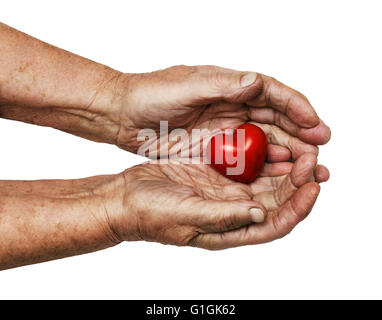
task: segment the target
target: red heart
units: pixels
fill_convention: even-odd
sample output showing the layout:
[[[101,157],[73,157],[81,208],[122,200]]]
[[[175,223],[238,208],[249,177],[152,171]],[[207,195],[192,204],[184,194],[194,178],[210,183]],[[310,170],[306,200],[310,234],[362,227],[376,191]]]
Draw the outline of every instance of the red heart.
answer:
[[[267,146],[267,138],[262,129],[255,125],[247,123],[237,128],[230,136],[225,133],[219,134],[213,137],[209,143],[207,149],[207,156],[212,166],[219,172],[230,179],[245,183],[250,183],[257,177],[263,166],[266,158]]]

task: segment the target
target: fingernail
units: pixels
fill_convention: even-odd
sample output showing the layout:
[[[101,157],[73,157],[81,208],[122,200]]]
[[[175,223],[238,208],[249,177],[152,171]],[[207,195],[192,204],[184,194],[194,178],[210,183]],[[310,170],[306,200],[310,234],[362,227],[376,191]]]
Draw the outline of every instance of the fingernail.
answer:
[[[250,214],[252,218],[253,223],[254,222],[259,223],[263,222],[265,217],[264,218],[264,213],[261,209],[257,208],[251,208],[249,211]]]
[[[245,87],[250,85],[254,83],[255,82],[257,77],[257,73],[251,72],[246,74],[241,77],[241,82],[240,80],[241,87]]]

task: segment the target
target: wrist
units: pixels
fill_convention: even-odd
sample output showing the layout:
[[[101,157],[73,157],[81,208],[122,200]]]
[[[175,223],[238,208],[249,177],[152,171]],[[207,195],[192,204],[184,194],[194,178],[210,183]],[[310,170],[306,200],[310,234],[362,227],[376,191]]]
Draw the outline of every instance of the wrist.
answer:
[[[100,67],[94,73],[92,81],[88,78],[84,79],[76,80],[77,85],[74,85],[70,94],[60,94],[58,97],[51,94],[44,100],[38,97],[34,97],[20,103],[16,101],[3,101],[0,106],[0,118],[20,121],[37,125],[51,127],[94,141],[113,144],[117,144],[119,133],[121,129],[121,114],[123,111],[123,104],[124,94],[121,82],[125,82],[126,75],[120,72],[104,66]],[[125,119],[127,126],[129,122]]]
[[[86,109],[92,113],[93,118],[99,122],[97,126],[94,126],[93,134],[97,135],[101,141],[113,144],[128,151],[135,152],[136,138],[136,127],[133,121],[132,115],[134,110],[129,98],[133,91],[135,74],[123,73],[110,68],[105,74],[103,79],[96,89],[90,106]]]
[[[131,200],[133,180],[130,173],[130,170],[134,171],[134,167],[119,174],[108,176],[100,183],[95,186],[91,191],[91,202],[94,208],[97,208],[98,212],[99,220],[103,227],[106,236],[113,242],[117,244],[123,241],[131,241],[140,240],[139,231],[139,226],[137,218],[134,212],[134,207],[135,203]]]
[[[124,87],[125,80],[128,75],[113,69],[105,67],[98,76],[98,81],[94,83],[93,88],[88,93],[87,103],[79,106],[77,109],[68,111],[79,116],[79,125],[82,129],[82,136],[97,141],[113,144],[117,144],[119,134],[122,122],[121,115],[124,105],[123,101],[125,96]],[[70,132],[75,134],[77,132]]]

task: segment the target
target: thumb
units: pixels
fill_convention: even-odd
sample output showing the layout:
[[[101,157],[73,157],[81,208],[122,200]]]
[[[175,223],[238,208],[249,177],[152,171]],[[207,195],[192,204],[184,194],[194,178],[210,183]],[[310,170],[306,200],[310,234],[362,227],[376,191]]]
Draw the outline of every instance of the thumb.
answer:
[[[198,66],[199,74],[199,85],[201,87],[199,92],[203,92],[206,99],[219,100],[223,100],[228,102],[241,103],[254,98],[261,93],[263,85],[261,76],[254,72],[243,72],[219,67],[213,66]]]
[[[254,223],[260,223],[264,221],[266,216],[266,210],[261,204],[255,201],[243,200],[204,200],[191,207],[195,218],[194,222],[202,231],[207,233],[214,232],[222,232],[242,227]]]

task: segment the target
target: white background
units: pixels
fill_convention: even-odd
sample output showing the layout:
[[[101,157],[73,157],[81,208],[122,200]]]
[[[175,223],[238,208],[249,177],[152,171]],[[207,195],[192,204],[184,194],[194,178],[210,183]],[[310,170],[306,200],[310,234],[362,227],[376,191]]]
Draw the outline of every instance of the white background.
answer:
[[[318,201],[310,216],[285,238],[268,244],[213,252],[192,248],[182,248],[142,242],[128,243],[94,253],[0,272],[0,298],[105,298],[138,299],[207,298],[244,299],[269,298],[382,298],[382,260],[381,161],[380,138],[382,106],[381,102],[382,10],[380,1],[114,1],[2,1],[0,7],[0,21],[57,46],[126,72],[146,72],[178,64],[213,64],[237,69],[258,71],[273,76],[304,93],[310,100],[321,117],[332,129],[332,141],[320,149],[319,161],[331,169],[331,180],[323,185]],[[116,173],[143,160],[111,145],[93,143],[55,130],[0,119],[0,179],[74,178],[107,173]]]

